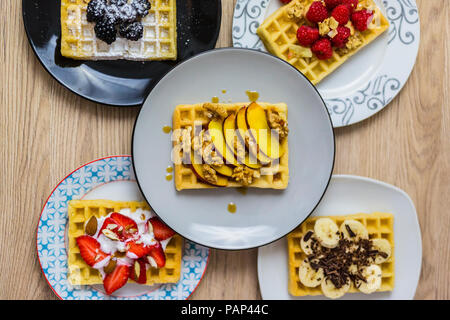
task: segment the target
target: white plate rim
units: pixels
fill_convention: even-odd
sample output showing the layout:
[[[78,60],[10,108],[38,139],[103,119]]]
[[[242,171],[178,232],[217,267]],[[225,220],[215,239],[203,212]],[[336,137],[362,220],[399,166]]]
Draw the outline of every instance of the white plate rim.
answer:
[[[325,100],[335,128],[351,125],[362,121],[376,114],[387,106],[399,93],[407,81],[413,69],[417,58],[420,40],[420,18],[415,0],[377,0],[384,3],[390,25],[388,33],[389,38],[384,60],[372,77],[365,82],[360,84],[357,89],[353,91],[351,95],[346,95]],[[279,1],[277,0],[237,0],[233,18],[232,34],[233,46],[263,50],[264,46],[256,33],[256,29],[264,19],[266,10],[270,1]],[[404,56],[408,59],[395,59]]]
[[[41,250],[39,246],[40,226],[41,228],[42,218],[43,214],[53,194],[59,187],[62,184],[70,177],[79,170],[97,162],[109,159],[129,158],[130,167],[133,171],[131,164],[131,155],[113,155],[111,156],[107,156],[90,161],[80,166],[72,171],[59,181],[50,193],[45,202],[42,208],[36,228],[36,236],[35,240],[37,257],[41,271],[48,285],[54,294],[61,300],[69,300],[66,298],[62,297],[62,293],[54,287],[57,286],[64,288],[64,285],[58,284],[52,285],[52,284],[44,268],[41,257]],[[151,299],[147,296],[154,292],[158,292],[165,289],[161,287],[151,289],[147,294],[141,294],[131,297],[127,297],[113,296],[109,297],[95,289],[89,289],[98,292],[98,296],[92,299],[100,299],[129,300],[137,299],[142,300]],[[206,250],[206,262],[202,271],[202,273],[194,288],[189,290],[189,294],[185,298],[186,301],[192,296],[199,286],[205,276],[210,260],[210,250],[205,247],[202,248]],[[134,179],[134,172],[131,172],[130,179],[114,180],[93,185],[90,189],[84,190],[85,192],[82,197],[91,191],[101,186],[113,182],[118,181],[137,182]],[[62,254],[63,260],[67,261],[66,244],[64,244],[64,253]],[[66,238],[67,225],[67,220],[64,224],[63,238]],[[87,297],[80,293],[79,298],[84,300]],[[72,299],[76,299],[76,295],[72,295]],[[185,247],[187,247],[187,240],[185,240]],[[198,245],[189,241],[191,245]],[[79,286],[82,287],[92,287],[90,286]],[[81,292],[84,290],[77,290]]]
[[[370,183],[381,186],[399,193],[408,201],[412,209],[414,214],[413,218],[417,229],[416,230],[419,240],[418,242],[419,256],[417,260],[420,262],[414,287],[414,291],[410,297],[414,297],[419,283],[422,267],[423,248],[422,245],[422,235],[419,221],[416,208],[410,196],[403,190],[398,187],[388,183],[382,181],[367,177],[354,175],[342,174],[333,175],[332,180],[336,179],[361,181]],[[262,259],[261,248],[258,249],[257,264],[258,285],[259,285],[261,296],[264,301],[264,294],[261,288],[261,282],[263,278],[262,270],[261,265],[263,264]],[[301,297],[292,297],[292,299],[301,300]],[[285,243],[286,247],[287,250],[287,243]],[[283,239],[285,242],[287,241]]]

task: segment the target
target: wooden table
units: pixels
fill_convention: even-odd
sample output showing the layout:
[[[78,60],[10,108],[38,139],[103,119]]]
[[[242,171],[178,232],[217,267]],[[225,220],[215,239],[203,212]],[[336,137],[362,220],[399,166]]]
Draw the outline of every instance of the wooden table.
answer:
[[[69,172],[88,161],[105,156],[131,153],[131,135],[138,108],[112,108],[91,103],[76,96],[60,85],[43,69],[33,53],[26,38],[21,16],[21,0],[9,1],[0,8],[0,21],[4,22],[0,34],[0,107],[0,138],[2,150],[0,156],[0,271],[0,299],[57,299],[46,282],[40,269],[35,246],[35,232],[41,210],[47,197],[56,184]],[[417,299],[450,299],[450,56],[450,14],[450,0],[417,0],[422,24],[421,46],[416,66],[405,87],[389,106],[375,116],[359,124],[336,130],[337,146],[335,173],[362,175],[385,181],[403,189],[412,197],[418,211],[423,237],[423,262],[421,279],[416,294]],[[226,252],[213,250],[207,272],[193,299],[260,299],[256,263],[257,250]],[[223,0],[223,23],[217,47],[231,46],[232,17],[235,0]]]

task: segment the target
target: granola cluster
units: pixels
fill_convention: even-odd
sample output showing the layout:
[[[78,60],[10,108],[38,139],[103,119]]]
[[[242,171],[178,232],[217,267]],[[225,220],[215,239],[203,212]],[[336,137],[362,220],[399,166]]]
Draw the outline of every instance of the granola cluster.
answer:
[[[305,6],[302,2],[298,1],[296,1],[296,3],[286,9],[287,10],[286,12],[289,19],[299,20],[304,17],[305,11]]]
[[[272,111],[268,111],[268,119],[270,128],[274,130],[278,133],[280,139],[286,138],[287,137],[289,132],[288,125],[287,121],[277,113]]]
[[[227,112],[225,108],[219,104],[213,103],[206,103],[202,105],[208,118],[212,118],[216,117],[223,118],[227,117]]]
[[[240,165],[234,168],[232,178],[237,182],[239,182],[246,186],[252,184],[254,180],[255,179],[260,177],[260,172],[256,170],[253,170],[243,165]]]

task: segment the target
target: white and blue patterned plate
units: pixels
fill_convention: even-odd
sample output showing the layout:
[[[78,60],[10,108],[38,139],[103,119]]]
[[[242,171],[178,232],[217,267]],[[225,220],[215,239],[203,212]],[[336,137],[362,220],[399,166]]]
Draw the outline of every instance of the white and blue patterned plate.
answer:
[[[198,286],[206,270],[209,258],[209,249],[186,240],[182,261],[181,280],[175,284],[166,284],[151,287],[134,284],[128,284],[123,288],[115,292],[114,296],[106,296],[101,285],[95,286],[72,286],[67,279],[68,272],[66,247],[67,241],[66,235],[68,218],[67,209],[68,200],[77,199],[108,199],[120,201],[143,200],[136,183],[130,156],[111,156],[88,163],[77,169],[71,173],[55,187],[48,199],[42,211],[37,230],[37,249],[39,261],[46,280],[56,295],[61,299],[129,299],[152,300],[180,300],[189,298]]]
[[[414,66],[418,52],[420,37],[420,26],[418,10],[415,0],[375,0],[390,22],[389,30],[364,49],[350,59],[341,67],[316,86],[326,103],[335,128],[354,124],[370,117],[378,112],[391,102],[394,97],[398,94],[406,82]],[[234,15],[232,36],[234,47],[240,47],[266,51],[256,32],[262,21],[282,5],[280,0],[237,0]]]

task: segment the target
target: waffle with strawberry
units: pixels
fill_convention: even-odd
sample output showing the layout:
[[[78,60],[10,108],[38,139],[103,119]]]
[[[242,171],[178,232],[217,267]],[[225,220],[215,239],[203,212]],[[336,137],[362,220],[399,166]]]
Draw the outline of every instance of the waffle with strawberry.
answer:
[[[373,0],[294,0],[281,2],[287,4],[268,17],[257,30],[258,34],[268,51],[293,65],[307,77],[314,84],[318,83],[334,71],[352,56],[377,38],[389,28],[389,23]]]
[[[68,256],[69,280],[72,285],[82,285],[103,284],[106,293],[110,295],[130,281],[141,284],[150,285],[158,283],[176,283],[180,278],[183,241],[181,237],[168,227],[153,213],[145,202],[120,202],[105,200],[74,200],[69,202],[69,224],[68,235],[69,241]]]

